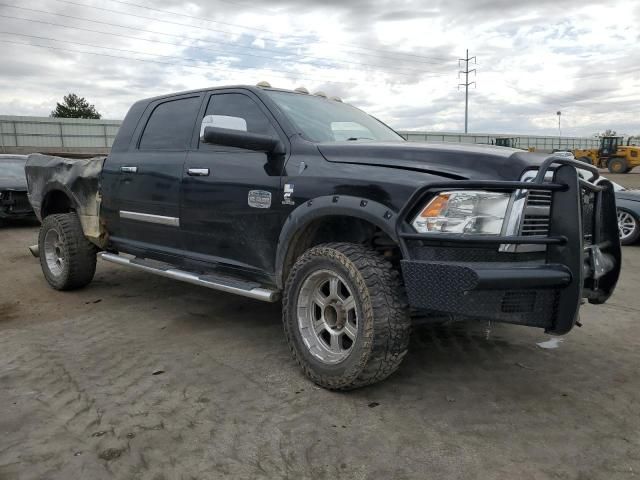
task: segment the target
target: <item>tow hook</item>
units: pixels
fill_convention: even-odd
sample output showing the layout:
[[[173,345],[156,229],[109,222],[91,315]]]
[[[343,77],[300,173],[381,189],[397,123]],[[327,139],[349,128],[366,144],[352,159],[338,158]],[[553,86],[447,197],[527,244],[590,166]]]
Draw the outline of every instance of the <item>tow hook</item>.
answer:
[[[598,280],[614,268],[615,262],[612,256],[607,254],[604,254],[597,245],[592,245],[585,248],[588,252],[588,276],[594,280],[594,289],[597,289]]]

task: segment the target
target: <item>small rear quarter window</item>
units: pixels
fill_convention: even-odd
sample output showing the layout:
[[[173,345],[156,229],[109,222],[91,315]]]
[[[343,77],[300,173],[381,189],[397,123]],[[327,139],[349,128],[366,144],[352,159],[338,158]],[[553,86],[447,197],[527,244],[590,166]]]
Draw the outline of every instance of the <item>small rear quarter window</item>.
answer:
[[[200,97],[195,96],[167,101],[159,104],[155,107],[148,120],[139,143],[139,150],[186,150],[189,145],[196,117],[200,104]]]

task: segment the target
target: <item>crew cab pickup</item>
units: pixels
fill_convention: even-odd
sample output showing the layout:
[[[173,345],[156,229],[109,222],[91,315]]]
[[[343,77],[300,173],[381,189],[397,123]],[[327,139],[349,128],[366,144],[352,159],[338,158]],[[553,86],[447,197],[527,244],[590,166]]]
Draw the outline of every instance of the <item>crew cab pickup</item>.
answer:
[[[349,389],[377,382],[396,370],[407,350],[413,317],[487,320],[532,326],[553,334],[567,334],[579,321],[578,312],[583,299],[595,304],[604,303],[613,292],[620,272],[620,250],[613,188],[594,167],[575,160],[492,146],[408,143],[385,124],[338,99],[265,87],[234,86],[179,93],[140,101],[130,107],[107,158],[72,160],[32,154],[26,165],[30,200],[42,223],[38,247],[43,274],[52,287],[62,290],[82,287],[93,279],[97,256],[109,262],[267,302],[282,301],[284,332],[294,357],[311,380],[329,389]],[[589,171],[583,179],[577,168]]]

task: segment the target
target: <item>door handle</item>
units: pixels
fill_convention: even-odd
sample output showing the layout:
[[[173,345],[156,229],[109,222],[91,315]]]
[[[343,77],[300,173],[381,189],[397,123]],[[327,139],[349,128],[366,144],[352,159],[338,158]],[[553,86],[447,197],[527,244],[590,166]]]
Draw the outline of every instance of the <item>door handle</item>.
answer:
[[[209,176],[210,172],[208,168],[189,168],[186,173],[190,176]]]
[[[137,166],[121,166],[120,169],[121,172],[126,173],[137,173]]]

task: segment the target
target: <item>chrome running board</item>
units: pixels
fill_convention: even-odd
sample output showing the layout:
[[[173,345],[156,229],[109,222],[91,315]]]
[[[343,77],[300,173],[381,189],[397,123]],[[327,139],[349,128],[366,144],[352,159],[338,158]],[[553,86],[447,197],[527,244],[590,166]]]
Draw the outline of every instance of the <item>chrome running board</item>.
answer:
[[[201,286],[258,300],[269,302],[274,302],[278,300],[280,293],[276,290],[270,290],[262,287],[257,284],[219,275],[201,275],[176,269],[167,264],[163,264],[150,260],[135,258],[129,258],[116,254],[106,252],[102,252],[98,254],[103,260],[114,263],[139,269],[147,272]]]

